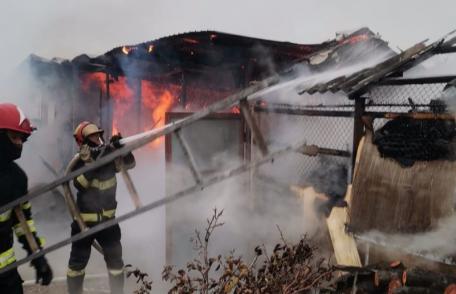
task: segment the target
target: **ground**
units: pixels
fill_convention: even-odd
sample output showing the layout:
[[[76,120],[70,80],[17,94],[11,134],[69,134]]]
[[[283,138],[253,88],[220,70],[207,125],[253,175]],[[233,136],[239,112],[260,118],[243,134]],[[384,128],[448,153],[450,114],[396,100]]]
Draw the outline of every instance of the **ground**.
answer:
[[[58,294],[67,293],[66,288],[66,283],[64,279],[58,279],[49,286],[42,286],[34,284],[30,282],[26,282],[24,285],[24,294]],[[84,294],[105,294],[110,293],[107,278],[98,278],[96,279],[86,279],[84,286]]]

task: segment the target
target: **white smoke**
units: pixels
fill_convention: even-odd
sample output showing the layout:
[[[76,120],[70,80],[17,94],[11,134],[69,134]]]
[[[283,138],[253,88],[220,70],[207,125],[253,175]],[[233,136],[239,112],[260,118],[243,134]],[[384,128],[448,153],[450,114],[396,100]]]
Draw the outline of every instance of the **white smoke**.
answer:
[[[436,260],[445,261],[456,254],[456,250],[454,243],[456,240],[455,234],[456,230],[456,216],[453,215],[449,217],[441,219],[435,229],[428,232],[409,234],[387,234],[376,231],[372,231],[364,234],[361,236],[381,244],[385,244],[392,249],[399,250],[405,253],[415,254]]]

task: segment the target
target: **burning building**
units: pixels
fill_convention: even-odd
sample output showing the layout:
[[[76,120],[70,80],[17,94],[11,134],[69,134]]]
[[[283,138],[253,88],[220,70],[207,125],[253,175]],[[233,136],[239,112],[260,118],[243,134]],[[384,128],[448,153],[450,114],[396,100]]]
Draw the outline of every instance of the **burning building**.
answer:
[[[347,34],[339,34],[336,39],[319,44],[307,45],[271,41],[211,31],[186,33],[162,38],[144,43],[117,47],[97,57],[90,57],[84,54],[76,57],[72,60],[45,60],[32,54],[25,64],[30,67],[37,87],[30,100],[40,100],[41,108],[38,124],[45,124],[63,113],[71,125],[82,119],[92,120],[100,124],[110,134],[120,129],[127,134],[131,134],[165,124],[165,112],[192,112],[203,108],[218,100],[274,73],[281,72],[298,63],[306,63],[312,72],[318,72],[330,67],[335,67],[350,63],[354,60],[359,62],[370,56],[389,49],[384,41],[367,29],[363,29]],[[60,97],[58,102],[46,97]],[[65,112],[57,108],[65,106]],[[236,114],[237,108],[230,111]]]
[[[359,144],[366,131],[365,141],[369,139],[369,132],[378,131],[386,121],[402,116],[438,120],[454,119],[432,111],[437,106],[431,102],[441,95],[443,87],[455,76],[408,78],[403,76],[406,72],[433,55],[454,52],[453,43],[437,42],[427,46],[421,43],[399,54],[394,53],[379,37],[367,29],[338,35],[335,39],[321,44],[305,45],[269,41],[214,32],[202,32],[177,35],[131,46],[122,46],[96,57],[81,55],[70,61],[44,60],[33,55],[29,60],[40,98],[41,111],[36,122],[43,127],[53,121],[63,125],[69,132],[79,120],[94,120],[111,134],[119,131],[128,135],[172,122],[180,125],[179,129],[166,128],[166,158],[169,164],[190,162],[190,170],[198,188],[204,178],[226,168],[226,160],[213,161],[214,155],[228,148],[229,159],[236,158],[240,163],[253,162],[280,147],[280,143],[292,141],[296,137],[305,138],[309,143],[284,159],[274,161],[274,167],[268,170],[258,169],[251,173],[250,179],[265,179],[269,187],[302,191],[303,186],[319,186],[314,181],[323,182],[321,193],[343,199],[330,199],[329,216],[333,207],[350,205],[350,220],[344,210],[343,220],[335,219],[340,235],[345,235],[345,224],[357,236],[374,229],[383,229],[390,233],[417,233],[432,229],[437,219],[446,215],[450,209],[441,209],[449,203],[451,184],[442,189],[442,202],[430,201],[430,195],[419,195],[425,200],[417,204],[411,192],[414,178],[427,164],[418,165],[414,171],[404,170],[383,158],[376,157],[375,147]],[[244,88],[279,72],[284,86],[292,82],[291,91],[300,97],[293,99],[282,99],[272,88],[253,94],[254,104],[240,96]],[[327,168],[335,173],[338,180],[326,179],[328,174],[311,173],[317,169],[325,169],[329,163],[317,160],[324,156],[336,157],[335,163],[343,161],[344,168]],[[173,232],[173,227],[184,225],[194,226],[184,219],[181,223],[167,223],[167,253],[172,253],[180,239]],[[221,113],[222,107],[213,107],[211,111],[198,112],[233,93],[233,101],[242,103]],[[341,183],[340,177],[347,177],[347,183],[353,183],[353,193],[349,193],[344,204],[343,189],[324,190],[324,186]],[[167,215],[182,215],[191,204],[190,200],[177,209],[167,211]],[[357,256],[356,265],[362,265],[353,237],[350,246]],[[198,119],[191,124],[184,121],[193,111]],[[408,174],[406,184],[401,186],[393,181]],[[336,256],[340,253],[336,237],[331,235]],[[215,136],[217,144],[208,141],[207,133]],[[378,173],[386,167],[396,173]],[[428,215],[419,222],[421,212]],[[448,170],[453,170],[451,164],[444,164]],[[395,214],[387,213],[392,206]],[[285,120],[288,131],[282,129]],[[369,162],[373,157],[377,160],[375,164]],[[48,100],[52,96],[62,100]],[[408,195],[406,199],[399,198],[403,194]],[[369,169],[375,165],[377,172]],[[372,197],[378,197],[377,201],[371,201]],[[374,184],[366,185],[367,179]]]

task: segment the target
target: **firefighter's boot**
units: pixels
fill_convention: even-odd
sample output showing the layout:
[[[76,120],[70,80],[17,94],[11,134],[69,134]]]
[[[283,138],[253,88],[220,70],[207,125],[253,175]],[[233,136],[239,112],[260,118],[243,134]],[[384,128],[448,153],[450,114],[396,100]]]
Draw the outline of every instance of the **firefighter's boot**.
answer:
[[[111,273],[113,272],[109,271],[109,281],[111,292],[111,294],[124,294],[124,275],[123,270],[120,270],[120,272],[118,271],[115,273]]]
[[[83,292],[83,286],[84,278],[84,274],[80,275],[70,276],[67,276],[67,281],[68,293],[71,294],[82,294]]]

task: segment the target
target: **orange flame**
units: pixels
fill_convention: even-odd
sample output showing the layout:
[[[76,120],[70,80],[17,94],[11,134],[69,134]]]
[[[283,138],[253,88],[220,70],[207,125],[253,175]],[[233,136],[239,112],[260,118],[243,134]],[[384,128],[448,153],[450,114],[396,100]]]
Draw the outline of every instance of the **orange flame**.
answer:
[[[154,50],[154,45],[152,44],[151,43],[148,47],[148,53],[152,53]]]
[[[130,51],[130,49],[125,46],[123,46],[121,50],[122,50],[122,52],[126,55],[128,55]]]
[[[128,82],[128,78],[120,77],[115,81],[111,81],[110,86],[110,96],[113,102],[112,107],[113,120],[112,121],[112,134],[116,134],[119,132],[127,132],[123,135],[131,135],[135,132],[149,130],[152,126],[159,127],[164,125],[166,112],[171,110],[180,92],[180,87],[173,85],[169,85],[165,87],[162,85],[154,85],[151,81],[141,80],[141,103],[142,113],[146,114],[143,118],[144,126],[139,125],[140,130],[137,129],[140,115],[135,108],[135,92]],[[90,89],[101,90],[104,96],[106,91],[105,83],[106,75],[103,73],[91,73],[84,75],[81,79],[82,82],[81,87],[84,92],[88,92]],[[154,147],[160,146],[163,141],[163,137],[150,144]]]
[[[190,38],[183,38],[183,41],[187,43],[194,44],[198,44],[199,42],[200,41]]]

